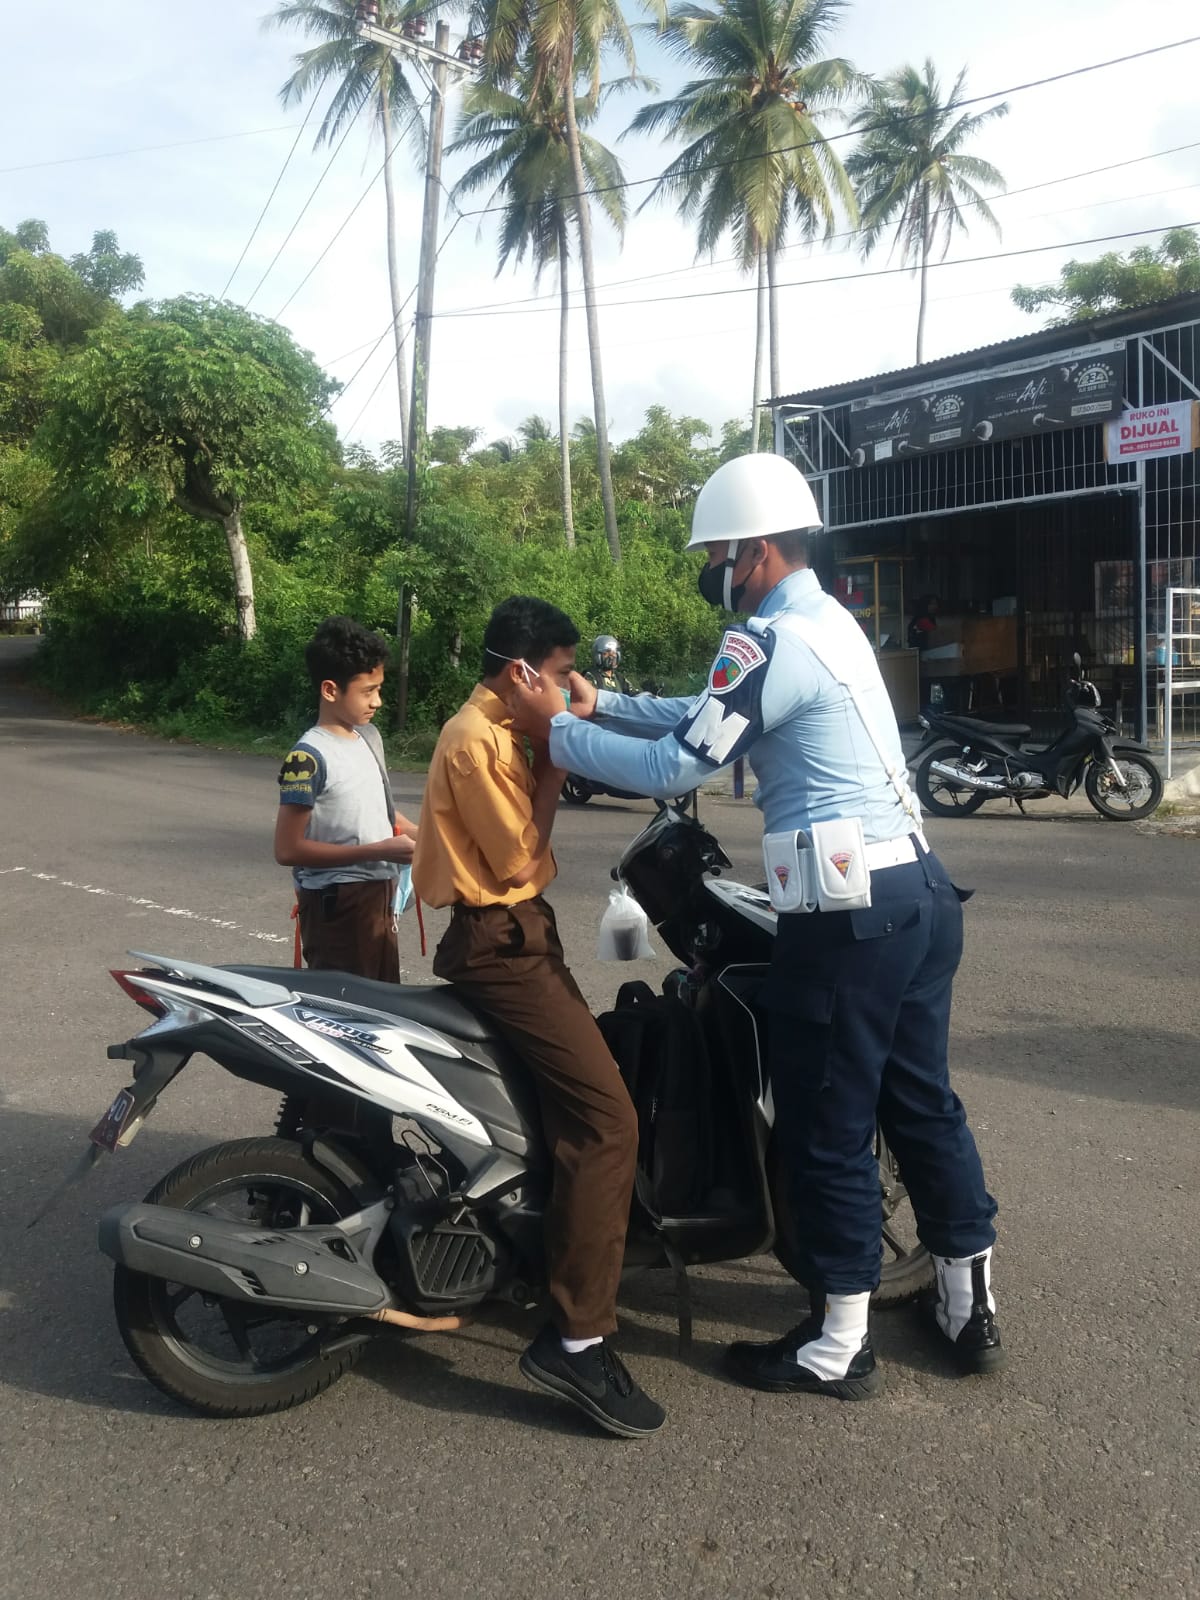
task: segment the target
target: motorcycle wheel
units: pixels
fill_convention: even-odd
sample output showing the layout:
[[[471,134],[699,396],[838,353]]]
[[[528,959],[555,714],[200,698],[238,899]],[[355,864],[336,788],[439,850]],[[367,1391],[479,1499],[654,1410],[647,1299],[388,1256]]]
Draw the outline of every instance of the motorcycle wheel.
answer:
[[[871,1304],[876,1307],[898,1305],[913,1299],[933,1283],[934,1271],[931,1255],[917,1238],[911,1204],[897,1164],[880,1130],[877,1129],[875,1150],[879,1171],[882,1211],[880,1283],[873,1294]],[[784,1173],[778,1145],[773,1141],[769,1157],[771,1190],[776,1222],[774,1252],[782,1267],[802,1285],[798,1233],[791,1209],[790,1186]]]
[[[563,783],[562,792],[563,798],[572,804],[581,805],[586,803],[592,798],[593,792],[584,781],[572,774],[568,774]]]
[[[1127,785],[1124,792],[1117,786],[1107,765],[1101,762],[1090,762],[1085,775],[1085,790],[1088,800],[1097,812],[1106,819],[1132,821],[1148,817],[1158,808],[1163,796],[1163,778],[1153,762],[1138,754],[1116,755],[1115,760]]]
[[[922,805],[930,812],[938,816],[949,817],[970,815],[979,809],[989,797],[983,792],[955,784],[950,780],[931,772],[932,763],[936,761],[952,762],[961,756],[961,745],[946,744],[932,749],[922,761],[915,773],[915,785]]]
[[[258,1308],[116,1266],[114,1281],[114,1308],[122,1340],[143,1374],[162,1392],[193,1409],[214,1417],[248,1417],[284,1410],[313,1398],[340,1378],[354,1365],[366,1341],[324,1353],[331,1326],[315,1327],[313,1316]],[[209,1149],[177,1167],[152,1188],[145,1201],[275,1229],[337,1221],[359,1209],[357,1201],[341,1184],[306,1157],[299,1146],[279,1139],[264,1138],[231,1142]]]

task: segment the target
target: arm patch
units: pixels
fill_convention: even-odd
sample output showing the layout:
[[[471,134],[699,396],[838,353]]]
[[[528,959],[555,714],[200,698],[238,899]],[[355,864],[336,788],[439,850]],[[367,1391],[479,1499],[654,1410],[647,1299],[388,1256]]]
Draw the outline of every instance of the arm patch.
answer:
[[[741,629],[728,629],[725,634],[709,672],[708,687],[673,730],[676,740],[717,769],[746,754],[763,732],[761,699],[774,642],[770,632],[756,637]]]
[[[316,753],[302,745],[290,751],[283,763],[278,776],[278,784],[281,804],[313,805],[324,783],[324,765]]]
[[[728,629],[724,635],[719,649],[710,669],[708,687],[710,693],[723,696],[729,695],[744,681],[747,675],[764,666],[768,659],[768,654],[759,640],[740,629]]]

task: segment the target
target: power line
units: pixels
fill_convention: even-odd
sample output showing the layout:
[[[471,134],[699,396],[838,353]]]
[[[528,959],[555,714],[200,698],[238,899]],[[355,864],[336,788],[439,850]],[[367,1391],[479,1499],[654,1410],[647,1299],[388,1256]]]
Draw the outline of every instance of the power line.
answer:
[[[278,321],[303,289],[324,260],[382,175],[388,163],[386,156],[353,206],[304,277],[292,292],[272,320]],[[417,108],[393,149],[393,153],[406,138],[423,112],[426,102]]]
[[[322,365],[327,368],[336,365],[367,348],[376,345],[379,341],[375,339],[369,339],[344,352],[337,357],[322,361]],[[392,326],[389,321],[388,327]]]
[[[347,124],[346,128],[287,234],[248,299],[242,305],[247,310],[269,276],[295,233],[308,209],[357,123],[363,108],[369,101],[376,85],[372,84]]]
[[[297,125],[288,124],[272,127],[144,146],[127,148],[121,150],[77,155],[1,168],[0,174],[10,174],[62,165],[117,158],[144,153],[151,153],[289,131]]]
[[[949,102],[944,108],[947,112],[1042,87],[1200,42],[1200,34],[1157,46],[1028,81],[1003,89]],[[875,123],[780,147],[766,153],[773,156],[829,145],[840,140],[856,138],[880,128],[927,120],[929,113],[917,113],[889,120],[887,124]],[[561,199],[583,198],[662,182],[662,174],[656,177],[633,179],[562,193]],[[690,176],[760,160],[762,154],[748,154],[714,162],[701,164],[689,169]],[[489,215],[506,209],[504,204],[473,209],[464,214],[469,217]]]
[[[984,197],[982,204],[1012,198],[1048,187],[1106,173],[1125,167],[1200,147],[1200,140],[1190,143],[1099,167],[1065,175]],[[597,292],[677,276],[681,274],[740,264],[740,257],[733,256],[717,261],[699,263],[655,273],[638,275],[597,285]],[[558,305],[560,291],[552,290],[541,293],[487,304],[461,308],[465,312],[478,312],[551,301]],[[852,229],[831,235],[830,240],[857,237],[862,230]],[[780,251],[780,256],[799,247],[794,245]],[[982,202],[964,202],[963,208],[975,206]],[[453,309],[440,314],[447,316],[460,314]],[[841,251],[833,254],[846,254],[851,252]]]
[[[354,420],[345,430],[344,437],[349,440],[353,435],[366,411],[369,407],[383,383],[390,375],[396,363],[396,354],[394,349],[389,359],[376,381]]]
[[[1169,228],[1191,229],[1200,227],[1200,221],[1168,224],[1104,236],[1066,241],[974,256],[927,262],[928,270],[1009,259],[1016,257],[1121,241],[1164,232]],[[652,305],[757,293],[757,284],[746,284],[727,288],[695,291],[671,295],[643,297],[607,302],[601,309],[611,309],[643,305]],[[824,277],[788,281],[776,285],[777,289],[812,287],[908,273],[912,268],[902,265],[854,273],[833,274]],[[467,310],[437,314],[458,320],[480,316],[544,314],[556,310],[551,306],[529,306],[507,310]]]
[[[419,283],[410,292],[394,317],[390,318],[379,336],[372,344],[371,349],[347,382],[325,407],[325,414],[329,413],[334,405],[338,403],[357,379],[373,357],[377,350],[418,292]],[[396,354],[394,350],[388,363],[359,414],[359,418],[396,361]],[[435,258],[435,263],[450,240],[463,218],[460,214],[455,220],[439,245]],[[347,438],[352,430],[346,432]],[[355,426],[359,419],[355,418]]]
[[[415,284],[394,316],[390,318],[381,333],[371,345],[369,352],[337,394],[326,404],[325,411],[327,414],[345,395],[361,374],[385,339],[399,320],[404,311],[418,292]],[[395,359],[395,352],[392,353],[392,363]]]
[[[315,98],[310,104],[282,166],[245,244],[218,298],[224,299],[253,242],[286,173],[316,104]]]

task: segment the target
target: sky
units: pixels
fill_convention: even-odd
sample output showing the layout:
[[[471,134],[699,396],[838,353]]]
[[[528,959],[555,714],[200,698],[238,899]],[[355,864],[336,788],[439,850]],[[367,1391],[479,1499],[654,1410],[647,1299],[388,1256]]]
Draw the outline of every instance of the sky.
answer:
[[[390,327],[379,138],[357,125],[314,192],[330,154],[311,148],[317,107],[231,285],[228,280],[294,144],[304,113],[278,101],[302,38],[260,26],[269,0],[211,0],[195,9],[154,0],[57,0],[53,6],[6,6],[0,22],[0,226],[40,217],[59,252],[86,250],[95,229],[110,229],[146,263],[145,297],[221,293],[283,323],[345,387],[331,413],[343,436],[373,449],[399,432],[396,384],[389,370]],[[947,83],[965,65],[968,94],[1007,97],[1010,113],[984,130],[972,150],[1001,170],[1010,192],[1118,163],[1135,163],[995,200],[1001,240],[978,222],[949,258],[1052,247],[1006,260],[948,265],[930,275],[927,359],[1031,331],[1041,324],[1010,303],[1012,284],[1052,282],[1064,262],[1156,240],[1083,241],[1200,221],[1200,42],[1023,92],[1014,86],[1186,37],[1186,8],[1133,7],[1120,0],[1008,0],[995,8],[948,0],[857,0],[828,49],[874,74],[931,56]],[[651,404],[701,419],[715,430],[751,407],[754,287],[726,258],[697,261],[690,232],[665,201],[639,208],[673,150],[653,139],[619,137],[646,96],[632,92],[611,101],[593,130],[616,150],[633,186],[624,245],[597,220],[596,270],[610,429],[615,440],[635,434]],[[554,278],[544,275],[537,301],[529,263],[496,276],[494,217],[457,217],[443,214],[430,383],[430,425],[475,425],[484,441],[511,435],[532,412],[557,419],[558,320]],[[865,265],[846,237],[825,246],[792,246],[780,259],[783,393],[908,366],[914,355],[918,285],[907,273],[864,277],[892,265],[885,247]],[[423,186],[418,152],[410,146],[396,156],[400,276],[406,293],[416,285]],[[587,343],[580,293],[569,346],[571,417],[591,412]],[[683,75],[647,34],[639,43],[639,63],[664,95],[678,91]],[[450,95],[446,142],[452,139],[461,97]],[[466,163],[449,157],[443,175],[450,189]],[[300,286],[339,228],[338,240]],[[454,44],[462,24],[447,12]]]

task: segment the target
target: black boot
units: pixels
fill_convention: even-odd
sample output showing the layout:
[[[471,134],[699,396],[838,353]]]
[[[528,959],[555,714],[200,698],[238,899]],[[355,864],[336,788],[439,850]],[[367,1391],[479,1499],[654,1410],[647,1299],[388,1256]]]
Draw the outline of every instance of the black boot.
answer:
[[[936,1288],[926,1300],[926,1307],[952,1358],[962,1371],[969,1373],[988,1373],[1004,1365],[1005,1356],[995,1315],[995,1302],[990,1290],[990,1265],[991,1249],[987,1249],[974,1257],[954,1258],[935,1256]]]
[[[725,1360],[730,1374],[749,1386],[770,1392],[821,1394],[847,1400],[864,1400],[883,1388],[882,1376],[876,1365],[867,1324],[869,1293],[817,1296],[819,1311],[814,1311],[806,1321],[781,1338],[767,1343],[736,1342],[727,1348]]]
[[[643,1437],[658,1431],[665,1419],[665,1410],[644,1393],[606,1340],[573,1354],[567,1352],[555,1327],[547,1323],[519,1360],[520,1371],[535,1385],[574,1404],[610,1433],[627,1438]]]

